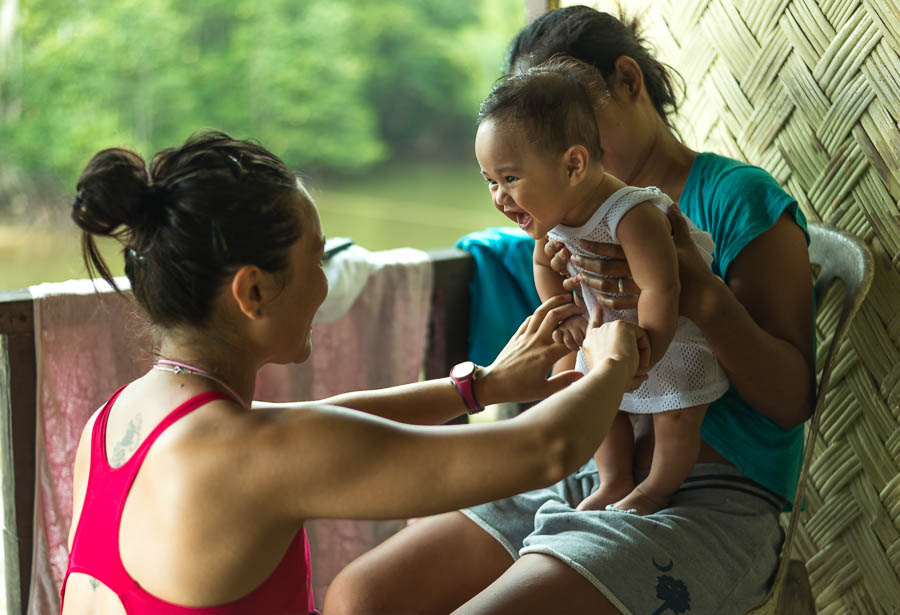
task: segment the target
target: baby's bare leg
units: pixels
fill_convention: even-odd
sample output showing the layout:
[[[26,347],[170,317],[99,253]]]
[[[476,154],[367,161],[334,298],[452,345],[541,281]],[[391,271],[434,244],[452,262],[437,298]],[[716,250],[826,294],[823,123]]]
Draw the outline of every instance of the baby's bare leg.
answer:
[[[627,414],[619,412],[614,419],[609,432],[594,455],[598,469],[599,487],[578,505],[577,510],[601,510],[628,494],[634,488],[633,475],[633,450],[634,438],[631,424]]]
[[[700,447],[700,427],[708,405],[688,408],[653,414],[653,425],[655,437],[653,456],[650,472],[646,479],[637,485],[631,493],[615,504],[616,508],[624,510],[635,510],[638,514],[645,515],[658,511],[667,505],[671,496],[681,485],[696,462]]]

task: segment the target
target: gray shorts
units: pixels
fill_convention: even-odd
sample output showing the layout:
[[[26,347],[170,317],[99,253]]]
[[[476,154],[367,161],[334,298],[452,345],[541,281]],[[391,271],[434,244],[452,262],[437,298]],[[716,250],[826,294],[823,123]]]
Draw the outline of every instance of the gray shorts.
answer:
[[[743,476],[734,466],[715,464],[698,464],[664,510],[648,516],[609,511],[575,511],[575,506],[598,486],[596,466],[592,460],[573,475],[553,486],[461,511],[503,545],[514,559],[528,553],[543,553],[560,559],[592,583],[621,613],[639,615],[655,613],[744,614],[763,598],[776,565],[784,534],[778,520],[783,504],[781,498]]]

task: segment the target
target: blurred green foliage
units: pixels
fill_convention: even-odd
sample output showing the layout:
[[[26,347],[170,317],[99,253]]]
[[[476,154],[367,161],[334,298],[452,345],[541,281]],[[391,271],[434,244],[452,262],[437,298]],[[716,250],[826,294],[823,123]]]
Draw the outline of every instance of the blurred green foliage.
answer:
[[[524,20],[522,0],[190,0],[0,0],[0,217],[34,217],[33,206],[69,193],[86,161],[100,148],[123,145],[146,155],[181,142],[191,133],[206,126],[222,129],[240,138],[254,137],[303,172],[359,173],[386,159],[435,157],[470,158],[477,105],[499,73],[505,46]]]

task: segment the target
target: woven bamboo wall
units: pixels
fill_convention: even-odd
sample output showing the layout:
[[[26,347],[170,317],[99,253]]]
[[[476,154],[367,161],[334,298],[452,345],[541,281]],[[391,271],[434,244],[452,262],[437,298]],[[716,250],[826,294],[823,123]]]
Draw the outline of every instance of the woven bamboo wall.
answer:
[[[900,0],[635,0],[622,2],[627,12],[644,5],[646,33],[663,61],[679,70],[686,83],[685,102],[677,124],[688,145],[695,149],[714,151],[764,167],[798,200],[809,219],[826,221],[861,237],[869,244],[876,258],[875,282],[841,352],[827,404],[811,470],[808,503],[795,554],[806,559],[820,613],[900,613],[900,213],[900,55]],[[833,329],[838,313],[835,302],[826,302],[818,318],[819,327]],[[602,10],[616,10],[609,2],[594,2]],[[821,359],[829,341],[819,337]]]

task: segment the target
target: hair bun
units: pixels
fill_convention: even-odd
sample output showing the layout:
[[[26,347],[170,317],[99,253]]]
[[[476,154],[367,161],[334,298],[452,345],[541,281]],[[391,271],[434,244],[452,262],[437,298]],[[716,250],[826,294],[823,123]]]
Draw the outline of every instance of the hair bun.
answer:
[[[139,231],[159,218],[158,191],[149,184],[149,177],[144,160],[137,154],[127,149],[115,148],[101,151],[88,163],[79,180],[72,210],[72,218],[79,227],[88,232],[101,235],[113,235],[121,227],[126,227],[131,231]]]

